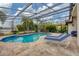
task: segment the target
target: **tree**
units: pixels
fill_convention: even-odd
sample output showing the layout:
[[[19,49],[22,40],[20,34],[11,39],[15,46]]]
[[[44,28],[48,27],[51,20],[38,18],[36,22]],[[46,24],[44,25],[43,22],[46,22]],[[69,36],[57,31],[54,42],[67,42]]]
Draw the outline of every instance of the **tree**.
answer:
[[[61,24],[57,30],[58,32],[62,33],[67,32],[67,25],[62,24],[62,26]]]
[[[24,31],[24,29],[22,25],[17,25],[18,32],[19,31]]]
[[[62,31],[61,28],[57,25],[59,24],[48,23],[50,22],[46,23],[41,23],[43,22],[37,23],[36,24],[32,21],[34,20],[26,17],[22,17],[22,24],[18,25],[17,27],[19,31],[25,31],[25,32],[29,30],[31,30],[32,32],[32,30],[36,32],[38,32],[38,30],[42,32],[62,32],[62,33],[67,31],[66,27],[67,28],[65,25],[62,25]]]
[[[32,20],[33,19],[28,18],[23,16],[22,19],[22,25],[21,23],[22,27],[23,25],[24,31],[29,30],[34,30],[34,24]]]

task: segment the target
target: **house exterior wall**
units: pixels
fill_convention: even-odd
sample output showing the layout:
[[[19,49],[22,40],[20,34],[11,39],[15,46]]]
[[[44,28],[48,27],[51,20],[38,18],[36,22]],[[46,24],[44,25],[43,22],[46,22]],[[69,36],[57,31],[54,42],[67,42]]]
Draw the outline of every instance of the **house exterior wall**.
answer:
[[[79,47],[79,4],[77,4],[77,43]]]
[[[77,19],[75,17],[73,20],[73,23],[69,23],[68,26],[68,33],[71,33],[73,31],[77,31]]]
[[[68,26],[68,33],[71,33],[71,31],[77,31],[77,37],[75,37],[77,40],[77,44],[79,47],[79,4],[75,4],[75,6],[73,8],[70,20],[72,20],[72,23],[69,23]]]
[[[72,25],[73,29],[72,27],[73,31],[77,31],[77,4],[75,4],[74,8],[73,6],[72,15],[72,19],[73,23],[72,21]]]
[[[73,31],[77,31],[77,18],[75,18],[77,17],[73,18],[73,24],[72,22],[73,30]]]
[[[75,29],[77,32],[77,38],[76,36],[77,40],[77,44],[79,47],[79,4],[76,4],[74,9],[72,13],[72,16],[76,17],[74,19],[73,17],[73,21],[72,25],[74,26],[72,26],[74,31]]]
[[[73,29],[72,24],[68,24],[68,32],[70,35],[71,31],[73,31]]]

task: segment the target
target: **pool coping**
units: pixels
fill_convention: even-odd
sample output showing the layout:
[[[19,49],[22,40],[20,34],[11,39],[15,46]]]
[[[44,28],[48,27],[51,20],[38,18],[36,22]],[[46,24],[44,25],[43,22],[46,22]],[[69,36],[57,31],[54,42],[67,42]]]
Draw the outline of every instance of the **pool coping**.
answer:
[[[1,39],[8,37],[13,36],[15,35],[6,35],[8,36],[4,36],[0,37],[0,40],[3,40]]]
[[[19,35],[15,34],[13,35],[9,35],[0,37],[0,41],[1,40],[4,38],[14,36],[20,36],[27,35],[31,35],[29,34],[25,34]],[[31,32],[31,34],[32,34],[32,33]]]
[[[0,37],[0,41],[4,38],[14,36],[19,36],[28,35],[35,34],[33,33],[27,33],[29,34],[25,33],[27,34],[16,35],[18,34],[10,35]],[[38,33],[42,33],[44,32],[40,32]],[[35,33],[37,33],[36,31]]]

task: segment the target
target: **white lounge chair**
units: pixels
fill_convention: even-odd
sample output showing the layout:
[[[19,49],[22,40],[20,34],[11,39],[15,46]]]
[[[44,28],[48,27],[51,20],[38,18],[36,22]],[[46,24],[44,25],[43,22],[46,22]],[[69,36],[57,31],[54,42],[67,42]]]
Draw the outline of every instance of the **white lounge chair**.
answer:
[[[46,38],[45,36],[45,41],[48,43],[54,43],[58,45],[65,45],[65,48],[68,47],[69,43],[70,45],[71,39],[72,39],[70,34],[64,34],[63,36],[59,37],[55,38],[57,37],[53,38],[54,37],[48,37]]]

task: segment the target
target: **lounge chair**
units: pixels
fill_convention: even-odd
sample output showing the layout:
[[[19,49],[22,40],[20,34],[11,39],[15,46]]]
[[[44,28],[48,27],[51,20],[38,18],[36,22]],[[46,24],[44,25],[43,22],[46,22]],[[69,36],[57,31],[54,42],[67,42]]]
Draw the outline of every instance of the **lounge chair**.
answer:
[[[61,34],[57,36],[47,35],[46,38],[50,37],[54,38],[58,38],[66,34],[64,33],[65,34]]]
[[[69,43],[70,45],[71,39],[71,35],[69,34],[63,34],[65,35],[55,38],[57,37],[45,37],[45,41],[48,43],[52,43],[50,42],[55,43],[58,45],[61,45],[59,44],[64,45],[66,46],[64,47],[68,47]]]

